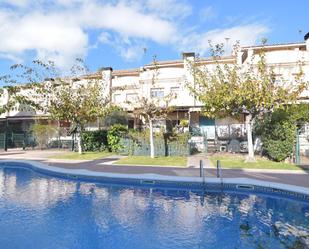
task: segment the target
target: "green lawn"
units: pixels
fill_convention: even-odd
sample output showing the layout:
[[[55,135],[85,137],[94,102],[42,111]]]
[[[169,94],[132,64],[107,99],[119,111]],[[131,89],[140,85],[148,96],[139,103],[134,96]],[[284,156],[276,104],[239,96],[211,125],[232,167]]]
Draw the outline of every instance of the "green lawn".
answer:
[[[104,157],[112,155],[112,153],[103,151],[104,152],[85,152],[82,154],[78,154],[78,152],[65,152],[65,153],[52,156],[49,158],[58,159],[63,159],[80,160],[94,160],[104,158]]]
[[[245,163],[245,158],[244,156],[234,155],[212,155],[214,156],[209,156],[209,158],[213,165],[216,165],[217,160],[220,160],[222,168],[239,168],[260,169],[276,169],[281,170],[285,169],[290,170],[300,170],[301,168],[296,166],[293,164],[281,162],[274,162],[264,158],[258,157],[256,157],[257,161],[256,163]]]
[[[115,164],[135,165],[145,165],[164,166],[186,166],[187,164],[187,158],[185,157],[161,157],[151,158],[148,156],[129,156],[121,159],[114,163],[117,163]]]

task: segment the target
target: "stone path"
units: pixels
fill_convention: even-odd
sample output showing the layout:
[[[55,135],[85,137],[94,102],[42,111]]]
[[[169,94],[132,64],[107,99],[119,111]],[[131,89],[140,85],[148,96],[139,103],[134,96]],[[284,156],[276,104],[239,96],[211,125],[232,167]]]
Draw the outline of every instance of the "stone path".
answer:
[[[204,159],[204,158],[195,157],[189,158],[189,166],[185,168],[176,167],[134,166],[116,166],[111,163],[118,159],[118,156],[111,156],[103,159],[90,161],[77,160],[51,159],[49,157],[56,154],[63,153],[63,151],[22,151],[14,150],[7,152],[0,152],[0,159],[29,160],[39,161],[51,166],[74,169],[85,169],[93,171],[134,174],[154,174],[178,176],[199,176],[199,160]],[[300,170],[299,171],[283,170],[263,170],[241,169],[223,169],[222,171],[223,177],[231,178],[238,177],[242,177],[275,182],[290,184],[309,188],[309,172]],[[206,171],[206,177],[216,177],[216,170],[209,162],[205,161]]]
[[[204,164],[204,167],[209,168],[214,168],[214,166],[211,162],[206,156],[202,155],[192,155],[194,156],[189,156],[188,159],[187,163],[187,167],[192,167],[199,168],[200,162],[201,160]]]

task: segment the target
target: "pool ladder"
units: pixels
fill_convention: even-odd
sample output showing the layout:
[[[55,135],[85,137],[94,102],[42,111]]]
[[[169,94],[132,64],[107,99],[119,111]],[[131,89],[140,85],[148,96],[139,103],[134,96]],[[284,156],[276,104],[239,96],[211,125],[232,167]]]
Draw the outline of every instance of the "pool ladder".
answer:
[[[200,177],[202,177],[202,184],[204,187],[205,183],[205,170],[203,160],[200,160],[199,167],[200,165]]]
[[[222,169],[220,160],[217,160],[216,166],[217,172],[217,178],[220,178],[221,188],[222,191],[223,189],[223,182],[222,173]]]
[[[223,190],[223,186],[222,169],[220,160],[217,160],[216,167],[216,174],[217,178],[220,178],[221,188],[221,190]],[[203,160],[200,160],[199,166],[200,170],[200,176],[202,179],[202,183],[204,187],[205,184],[205,177],[206,173]]]
[[[201,196],[201,205],[204,206],[204,202],[205,188],[205,170],[203,160],[200,160],[199,163],[200,172],[200,176],[202,179],[202,188],[203,194]]]

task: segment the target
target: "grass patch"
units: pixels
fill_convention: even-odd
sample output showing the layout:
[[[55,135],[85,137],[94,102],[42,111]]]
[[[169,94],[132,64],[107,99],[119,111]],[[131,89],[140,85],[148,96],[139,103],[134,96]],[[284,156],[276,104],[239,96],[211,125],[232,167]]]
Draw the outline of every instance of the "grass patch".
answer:
[[[135,165],[144,165],[163,166],[186,166],[187,164],[187,158],[185,157],[175,157],[177,156],[169,157],[161,157],[151,158],[148,156],[128,156],[130,157],[125,157],[117,161],[116,164]]]
[[[62,159],[79,160],[95,160],[103,158],[107,156],[109,156],[113,153],[102,151],[104,152],[85,152],[82,154],[77,153],[79,152],[64,152],[66,153],[51,156],[50,158],[57,159]]]
[[[301,168],[293,164],[281,162],[274,162],[262,157],[256,157],[257,162],[255,163],[247,163],[245,162],[245,158],[244,156],[234,155],[211,155],[213,156],[209,156],[209,158],[213,165],[216,165],[217,160],[220,160],[222,168],[238,168],[259,169],[266,169],[287,170],[300,170]]]

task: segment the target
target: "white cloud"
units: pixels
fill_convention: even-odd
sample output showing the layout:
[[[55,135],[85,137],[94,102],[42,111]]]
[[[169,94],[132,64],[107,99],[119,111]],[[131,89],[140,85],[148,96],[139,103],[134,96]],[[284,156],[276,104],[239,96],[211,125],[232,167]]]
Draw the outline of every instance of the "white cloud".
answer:
[[[6,6],[0,5],[0,57],[15,60],[20,60],[29,52],[34,52],[39,59],[51,59],[63,68],[68,68],[76,57],[84,58],[90,48],[95,47],[96,42],[106,44],[115,50],[123,58],[129,61],[136,60],[142,57],[144,48],[149,41],[170,47],[176,50],[194,50],[204,55],[207,51],[209,38],[214,43],[225,42],[224,38],[229,36],[231,45],[236,39],[247,45],[255,43],[257,38],[268,31],[267,26],[256,24],[241,25],[230,28],[210,30],[205,32],[192,31],[191,26],[184,24],[185,18],[192,14],[192,7],[187,0],[107,0],[102,1],[96,0],[19,0],[0,0],[0,3],[6,3]],[[210,17],[213,11],[211,7],[203,10],[204,16]],[[90,35],[94,36],[94,44],[90,44]],[[16,7],[7,7],[8,4]]]
[[[202,8],[199,12],[199,19],[203,22],[208,21],[216,17],[216,15],[215,11],[212,6],[207,6],[209,7]]]
[[[181,47],[182,50],[190,50],[198,52],[202,55],[207,55],[209,48],[209,41],[214,45],[222,43],[224,44],[226,49],[230,52],[232,45],[239,41],[241,45],[252,45],[257,43],[260,38],[261,38],[270,31],[268,27],[264,25],[254,23],[256,24],[250,24],[242,25],[224,29],[217,29],[211,30],[205,33],[197,33],[191,34],[185,38],[183,40]],[[228,45],[227,42],[226,38],[228,38]]]
[[[155,13],[159,16],[163,18],[169,19],[173,19],[177,17],[178,19],[187,17],[188,16],[192,13],[192,7],[186,1],[176,0],[148,0],[143,4],[146,5],[146,8]]]
[[[109,44],[111,43],[111,35],[107,32],[102,32],[98,37],[98,41],[102,43]]]
[[[3,3],[14,6],[18,7],[22,7],[26,6],[29,2],[29,0],[0,0],[0,4]]]
[[[0,21],[2,24],[0,28],[0,35],[3,39],[0,39],[0,52],[7,57],[15,57],[22,56],[25,52],[34,51],[36,52],[39,59],[49,59],[53,60],[61,67],[65,67],[71,64],[75,57],[82,57],[86,56],[88,39],[86,33],[76,25],[66,22],[64,16],[54,15],[46,15],[36,12],[31,13],[31,15],[20,16],[12,12],[11,13],[5,12],[7,13],[0,12]]]
[[[120,53],[123,58],[127,61],[134,61],[142,57],[143,53],[143,46],[137,45],[135,46],[130,46],[127,48],[123,47],[120,49]]]
[[[144,54],[144,48],[146,48],[146,42],[140,39],[131,39],[117,35],[112,36],[111,34],[106,32],[102,32],[99,36],[98,40],[102,43],[110,46],[126,61],[130,62],[135,61],[141,58]]]
[[[128,2],[121,1],[115,4],[109,3],[101,3],[95,0],[57,0],[52,4],[47,5],[43,3],[49,1],[37,0],[22,8],[14,9],[0,8],[0,56],[7,58],[11,58],[22,57],[27,51],[34,51],[39,59],[53,59],[62,67],[69,66],[75,57],[84,57],[87,53],[88,48],[92,46],[89,43],[89,31],[94,30],[102,31],[99,41],[104,42],[102,39],[108,39],[108,36],[103,37],[104,32],[113,32],[119,37],[126,37],[126,39],[142,40],[133,44],[122,42],[118,42],[119,45],[126,44],[118,49],[125,59],[133,59],[140,44],[147,40],[162,44],[166,44],[175,40],[177,29],[171,21],[161,18],[153,12],[146,12],[137,5],[128,5]],[[124,47],[129,51],[124,52]]]
[[[72,20],[76,18],[75,15],[78,14],[78,22],[82,25],[86,27],[105,29],[111,30],[124,36],[131,37],[149,39],[159,43],[166,43],[170,41],[177,31],[175,27],[171,22],[161,19],[157,16],[151,13],[147,14],[140,12],[136,6],[129,6],[123,3],[119,3],[115,5],[108,4],[103,6],[96,3],[89,3],[84,5],[80,12],[76,13],[72,13],[71,18]]]
[[[68,7],[73,5],[75,4],[79,4],[83,2],[83,0],[55,0],[55,2],[61,5],[66,6]]]

